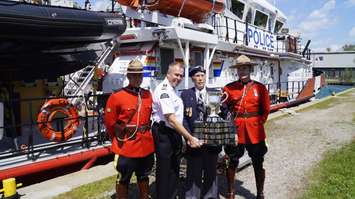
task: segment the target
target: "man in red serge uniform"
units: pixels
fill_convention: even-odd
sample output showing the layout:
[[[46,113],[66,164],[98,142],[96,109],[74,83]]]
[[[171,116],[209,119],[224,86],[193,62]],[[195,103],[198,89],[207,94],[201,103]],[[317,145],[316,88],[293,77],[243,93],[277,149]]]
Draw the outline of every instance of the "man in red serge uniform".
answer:
[[[235,193],[234,186],[235,173],[239,162],[239,158],[243,156],[246,149],[251,158],[255,176],[257,193],[257,199],[263,199],[264,197],[263,191],[265,176],[265,170],[263,167],[264,156],[268,150],[265,142],[266,136],[264,125],[270,111],[270,103],[268,91],[265,86],[261,83],[251,80],[250,75],[252,68],[255,64],[245,55],[242,55],[237,58],[237,64],[230,67],[235,69],[236,67],[239,80],[233,82],[228,84],[223,88],[228,97],[225,103],[229,110],[235,117],[234,121],[237,127],[237,131],[238,141],[237,146],[227,146],[225,150],[230,160],[227,171],[228,193],[227,199],[234,198]]]
[[[112,140],[112,151],[116,154],[115,159],[116,168],[118,172],[116,188],[117,199],[127,199],[129,182],[133,172],[137,177],[138,185],[140,193],[140,199],[149,199],[149,180],[148,175],[150,174],[154,161],[154,143],[150,128],[150,118],[152,110],[152,94],[147,90],[140,88],[143,78],[143,66],[141,62],[137,60],[132,60],[129,64],[127,70],[127,77],[129,81],[129,85],[113,93],[109,98],[106,105],[105,114],[105,124],[109,135]]]

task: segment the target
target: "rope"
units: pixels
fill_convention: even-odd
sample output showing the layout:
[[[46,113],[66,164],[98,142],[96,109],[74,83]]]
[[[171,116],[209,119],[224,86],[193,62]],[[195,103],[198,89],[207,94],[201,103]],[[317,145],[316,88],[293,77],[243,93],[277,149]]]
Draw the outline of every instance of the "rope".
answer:
[[[182,5],[179,11],[178,16],[179,18],[180,16],[180,15],[185,4],[186,0],[184,0]]]
[[[131,139],[137,134],[139,122],[140,120],[140,112],[142,103],[141,92],[141,88],[139,88],[138,95],[138,102],[137,115],[138,113],[137,118],[134,132],[127,138],[124,138],[122,139],[117,136],[117,140],[123,142],[127,141]]]

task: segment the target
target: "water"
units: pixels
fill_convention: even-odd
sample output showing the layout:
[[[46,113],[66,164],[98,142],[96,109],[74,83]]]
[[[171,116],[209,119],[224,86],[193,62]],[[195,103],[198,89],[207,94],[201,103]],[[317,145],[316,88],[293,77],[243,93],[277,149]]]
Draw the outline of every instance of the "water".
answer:
[[[317,93],[315,97],[316,99],[320,99],[331,95],[333,92],[338,93],[351,88],[354,86],[340,85],[328,85],[326,86],[322,88],[321,88],[320,92]]]

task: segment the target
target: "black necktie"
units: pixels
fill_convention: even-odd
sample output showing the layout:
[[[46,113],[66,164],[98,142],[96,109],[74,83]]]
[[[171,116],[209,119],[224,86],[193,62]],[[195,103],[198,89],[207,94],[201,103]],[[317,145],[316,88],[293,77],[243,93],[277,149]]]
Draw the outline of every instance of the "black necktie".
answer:
[[[203,113],[204,114],[205,112],[203,99],[202,94],[200,91],[198,96],[197,103],[197,108],[199,113]]]

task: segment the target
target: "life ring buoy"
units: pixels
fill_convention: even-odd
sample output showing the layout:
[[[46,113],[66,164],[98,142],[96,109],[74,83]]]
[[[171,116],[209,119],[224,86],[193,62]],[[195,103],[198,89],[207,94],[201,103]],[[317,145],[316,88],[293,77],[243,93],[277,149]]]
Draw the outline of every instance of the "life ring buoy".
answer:
[[[41,108],[37,118],[38,127],[43,137],[51,141],[61,142],[70,139],[76,131],[79,125],[79,116],[77,111],[75,107],[71,104],[70,104],[68,100],[63,98],[57,99],[51,99],[46,102]],[[51,122],[53,121],[54,117],[57,113],[61,113],[67,116],[67,118],[65,118],[66,124],[63,131],[57,131],[52,127]]]

